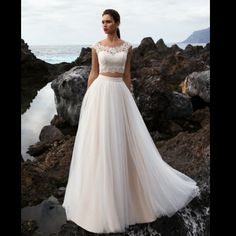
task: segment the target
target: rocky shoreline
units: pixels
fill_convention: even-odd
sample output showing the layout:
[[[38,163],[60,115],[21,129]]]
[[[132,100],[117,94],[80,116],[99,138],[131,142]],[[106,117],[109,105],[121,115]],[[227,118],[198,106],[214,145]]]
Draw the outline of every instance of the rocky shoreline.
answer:
[[[156,43],[149,37],[143,39],[138,47],[133,49],[133,59],[131,68],[132,80],[132,94],[135,100],[153,139],[164,160],[172,166],[195,179],[200,187],[201,195],[193,200],[188,207],[180,211],[170,218],[163,217],[149,224],[139,224],[130,227],[126,235],[209,235],[209,200],[210,188],[209,184],[210,174],[210,127],[209,123],[210,117],[210,43],[204,47],[188,45],[184,50],[175,45],[167,47],[161,38]],[[90,69],[91,55],[91,48],[83,48],[79,57],[72,63],[49,64],[38,59],[28,50],[27,44],[22,39],[22,60],[23,64],[22,74],[24,97],[30,87],[36,84],[32,90],[37,91],[38,87],[50,81],[56,97],[57,114],[52,118],[51,125],[43,127],[39,137],[41,141],[29,148],[29,153],[37,159],[33,161],[21,162],[22,210],[27,207],[44,206],[54,199],[52,209],[60,209],[69,172],[70,162],[81,104],[86,88],[88,74]],[[72,222],[65,222],[59,228],[58,224],[54,229],[59,233],[48,230],[48,235],[90,235],[90,233],[77,226]],[[45,235],[39,221],[32,218],[22,217],[22,235]],[[22,103],[22,111],[29,105],[29,101],[35,96],[32,92]],[[49,207],[44,214],[52,212]]]

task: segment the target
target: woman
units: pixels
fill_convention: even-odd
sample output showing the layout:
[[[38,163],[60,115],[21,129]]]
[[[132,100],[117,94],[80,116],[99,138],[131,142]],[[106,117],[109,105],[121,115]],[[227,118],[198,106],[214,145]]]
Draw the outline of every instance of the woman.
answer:
[[[124,232],[127,227],[133,224],[151,222],[162,216],[171,216],[190,202],[198,193],[199,189],[194,180],[169,166],[161,157],[149,133],[130,91],[131,85],[131,77],[130,70],[132,47],[130,43],[121,39],[119,30],[120,18],[118,12],[112,9],[108,9],[103,12],[102,17],[103,28],[108,37],[104,40],[96,43],[92,48],[92,66],[88,81],[87,90],[82,102],[78,126],[71,163],[69,177],[63,205],[66,211],[67,219],[72,221],[88,231],[96,233]]]

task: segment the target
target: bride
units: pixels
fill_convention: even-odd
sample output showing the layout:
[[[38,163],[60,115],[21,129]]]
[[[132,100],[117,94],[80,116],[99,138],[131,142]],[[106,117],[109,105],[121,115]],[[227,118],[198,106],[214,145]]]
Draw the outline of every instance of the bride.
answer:
[[[128,225],[151,222],[162,216],[171,216],[184,207],[199,193],[199,189],[194,180],[168,165],[161,157],[151,137],[130,91],[131,87],[131,76],[130,69],[132,53],[132,44],[125,40],[121,40],[119,31],[120,17],[119,13],[112,9],[106,9],[102,15],[102,22],[104,31],[107,35],[106,39],[95,43],[92,48],[92,66],[88,81],[87,91],[84,96],[81,107],[78,127],[70,167],[70,171],[63,204],[67,218],[88,231],[96,233],[124,232]]]

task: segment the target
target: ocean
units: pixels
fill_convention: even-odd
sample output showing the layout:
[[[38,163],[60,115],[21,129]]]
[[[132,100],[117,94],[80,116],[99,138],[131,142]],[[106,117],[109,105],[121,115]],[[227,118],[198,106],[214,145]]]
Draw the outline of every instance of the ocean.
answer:
[[[90,47],[92,45],[90,44],[86,45],[35,45],[29,46],[29,48],[34,55],[38,58],[42,60],[51,64],[55,64],[63,62],[67,62],[69,63],[74,61],[80,54],[82,48]],[[183,49],[189,44],[183,43],[176,43],[179,47]],[[175,43],[167,43],[166,45],[169,47]],[[197,45],[201,45],[204,46],[207,44],[192,44],[193,46]],[[139,46],[139,44],[133,44],[133,48]]]
[[[73,61],[78,57],[79,57],[81,50],[84,47],[89,47],[92,45],[36,45],[30,46],[29,44],[29,48],[34,55],[38,58],[46,62],[53,64],[55,64],[63,62],[67,62],[69,63]]]

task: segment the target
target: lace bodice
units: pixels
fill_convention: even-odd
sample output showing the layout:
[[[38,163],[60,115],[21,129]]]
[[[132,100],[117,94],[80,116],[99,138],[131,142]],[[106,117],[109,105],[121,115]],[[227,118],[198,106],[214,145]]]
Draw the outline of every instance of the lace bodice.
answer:
[[[114,47],[110,47],[101,45],[100,42],[95,43],[92,47],[95,48],[98,56],[99,68],[99,72],[103,73],[106,72],[113,72],[124,73],[125,65],[129,48],[132,46],[130,42],[124,41],[122,45]]]

